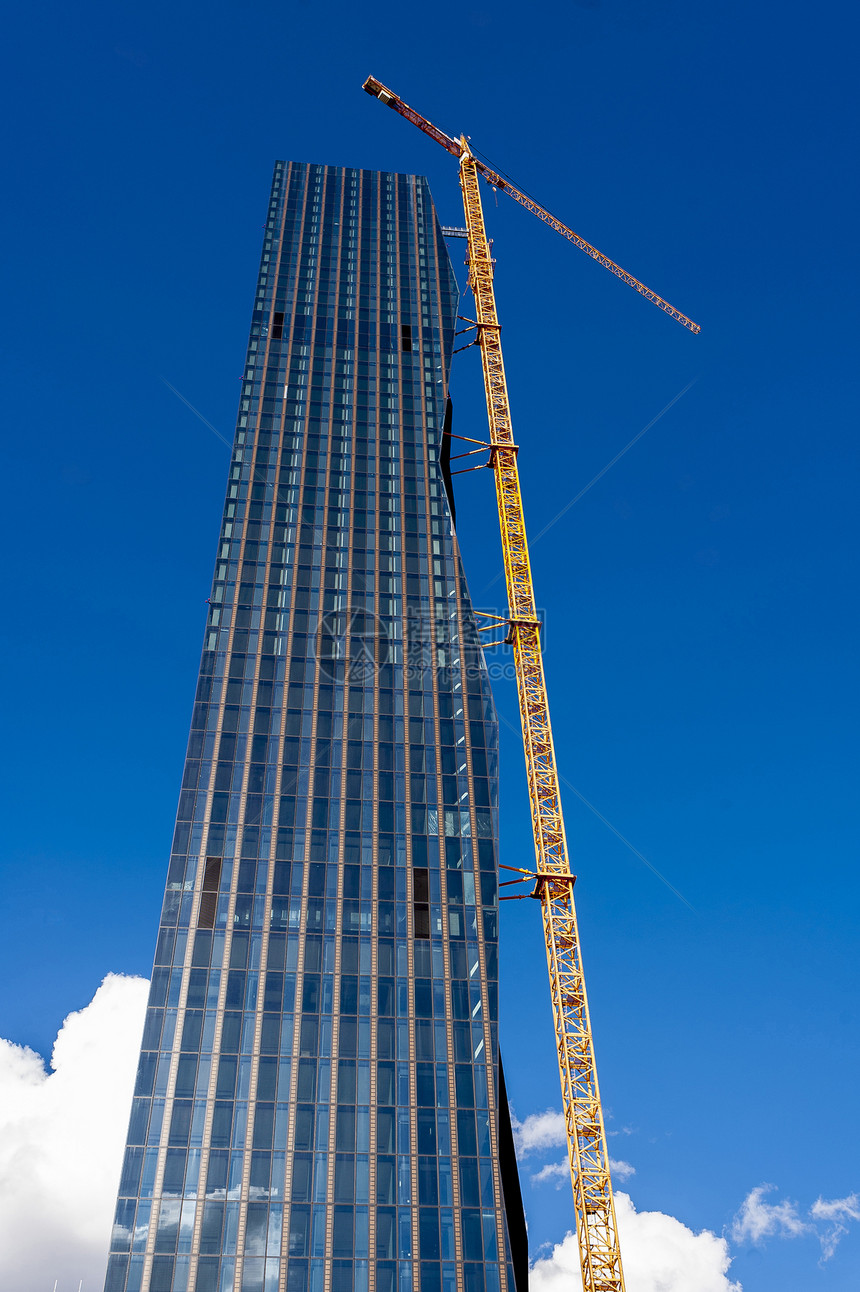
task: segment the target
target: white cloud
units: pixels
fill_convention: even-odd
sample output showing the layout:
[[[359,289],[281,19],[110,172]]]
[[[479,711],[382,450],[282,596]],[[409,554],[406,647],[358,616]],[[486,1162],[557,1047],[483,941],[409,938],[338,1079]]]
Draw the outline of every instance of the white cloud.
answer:
[[[842,1199],[837,1199],[828,1201],[820,1198],[815,1202],[810,1210],[810,1215],[816,1219],[829,1220],[835,1220],[850,1219],[860,1221],[860,1197],[855,1192]]]
[[[765,1195],[774,1192],[776,1185],[763,1184],[750,1191],[734,1219],[731,1232],[732,1239],[736,1242],[749,1242],[756,1244],[771,1236],[789,1238],[798,1237],[811,1231],[809,1224],[802,1219],[795,1203],[788,1200],[773,1204],[764,1201]]]
[[[0,1288],[16,1292],[44,1292],[58,1280],[58,1292],[74,1292],[82,1279],[84,1292],[100,1292],[148,991],[147,981],[110,973],[85,1009],[67,1016],[54,1044],[50,1072],[36,1053],[0,1038]],[[697,1234],[675,1218],[658,1212],[637,1212],[626,1193],[617,1193],[616,1204],[628,1292],[741,1292],[741,1285],[727,1278],[731,1260],[727,1241],[707,1230]],[[860,1221],[860,1195],[853,1193],[838,1199],[818,1198],[804,1219],[794,1201],[766,1202],[774,1187],[763,1183],[747,1195],[731,1227],[732,1240],[759,1243],[766,1238],[814,1235],[820,1241],[823,1261],[830,1260],[849,1223]],[[566,1292],[580,1280],[576,1240],[569,1233],[547,1259],[537,1260],[532,1273],[531,1292]],[[562,1112],[547,1109],[520,1122],[511,1114],[518,1153],[524,1155],[567,1144]],[[531,1176],[532,1182],[564,1185],[570,1177],[567,1158],[545,1165]],[[627,1179],[636,1170],[623,1160],[610,1162],[616,1179]]]
[[[567,1144],[567,1135],[564,1117],[561,1111],[548,1109],[543,1112],[528,1115],[522,1123],[511,1112],[512,1126],[518,1156],[524,1156],[532,1152],[539,1151]]]
[[[822,1262],[829,1260],[834,1254],[841,1239],[848,1231],[847,1225],[843,1222],[849,1220],[860,1221],[860,1198],[855,1192],[842,1199],[826,1200],[819,1198],[810,1209],[810,1214],[815,1220],[825,1222],[828,1226],[823,1229],[819,1228],[818,1233],[822,1251]]]
[[[728,1272],[731,1260],[726,1240],[705,1229],[697,1234],[675,1218],[659,1212],[637,1212],[627,1194],[617,1193],[615,1197],[619,1236],[623,1254],[625,1278],[628,1292],[742,1292],[741,1284],[729,1281]],[[581,1280],[577,1243],[574,1235],[569,1233],[554,1249],[550,1257],[536,1262],[532,1268],[529,1292],[570,1292]]]
[[[528,1115],[522,1123],[510,1109],[512,1128],[518,1159],[532,1153],[542,1153],[549,1149],[567,1145],[567,1131],[563,1112],[549,1108],[542,1112]],[[529,1178],[536,1184],[551,1181],[560,1187],[560,1182],[569,1177],[568,1158],[563,1161],[547,1164]],[[623,1181],[635,1174],[635,1168],[627,1162],[610,1158],[610,1167],[615,1179]]]
[[[809,1220],[803,1218],[796,1203],[788,1200],[772,1204],[764,1201],[765,1195],[773,1192],[777,1186],[764,1184],[750,1190],[734,1220],[731,1233],[733,1241],[759,1244],[769,1237],[788,1238],[814,1235],[821,1245],[822,1262],[828,1261],[834,1254],[839,1243],[848,1230],[847,1221],[860,1221],[860,1195],[853,1193],[841,1199],[826,1200],[820,1197],[808,1211]]]
[[[551,1183],[559,1190],[565,1183],[569,1183],[571,1178],[569,1160],[565,1158],[560,1161],[547,1164],[530,1176],[531,1183],[536,1184]]]
[[[75,1292],[83,1279],[83,1292],[99,1292],[102,1283],[149,985],[144,979],[109,974],[88,1006],[66,1018],[54,1044],[50,1073],[37,1053],[0,1038],[0,1288],[23,1292],[45,1292],[58,1280],[58,1292]]]
[[[571,1180],[569,1159],[566,1157],[559,1161],[547,1164],[529,1177],[532,1184],[552,1183],[558,1189]],[[626,1180],[635,1174],[635,1167],[623,1160],[615,1160],[610,1158],[610,1166],[613,1178],[616,1182]]]

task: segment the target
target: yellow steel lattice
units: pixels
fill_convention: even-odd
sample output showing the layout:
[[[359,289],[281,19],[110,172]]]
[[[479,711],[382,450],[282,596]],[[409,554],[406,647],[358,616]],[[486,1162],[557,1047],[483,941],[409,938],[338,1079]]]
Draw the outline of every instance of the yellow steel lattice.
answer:
[[[545,210],[538,203],[473,155],[467,140],[449,137],[372,76],[363,88],[411,122],[459,160],[469,248],[469,284],[475,297],[477,340],[480,344],[490,429],[490,463],[494,471],[509,607],[508,642],[513,646],[533,823],[536,858],[535,895],[541,901],[584,1292],[625,1292],[605,1136],[573,897],[574,878],[569,866],[521,496],[493,284],[493,269],[479,194],[479,176],[505,192],[694,334],[701,330],[698,325]]]
[[[471,156],[471,162],[478,173],[495,188],[502,190],[619,279],[693,333],[698,334],[701,330],[700,326],[566,225],[508,179],[502,176],[483,161]],[[462,158],[469,145],[463,140],[456,140],[439,129],[373,77],[369,77],[362,88],[404,117],[457,158]]]
[[[536,851],[537,893],[541,900],[561,1084],[576,1214],[576,1227],[585,1292],[623,1292],[624,1284],[609,1167],[577,928],[573,892],[556,767],[520,487],[492,278],[493,267],[484,224],[476,164],[463,139],[460,176],[468,234],[470,285],[474,295],[490,426],[491,462],[494,472],[510,614],[510,640],[513,646]]]

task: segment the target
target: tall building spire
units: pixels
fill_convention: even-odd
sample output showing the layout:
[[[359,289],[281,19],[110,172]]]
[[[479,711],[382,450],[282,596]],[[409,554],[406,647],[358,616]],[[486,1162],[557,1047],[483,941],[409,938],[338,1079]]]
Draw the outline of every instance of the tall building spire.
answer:
[[[276,164],[201,665],[105,1292],[524,1292],[527,1273],[522,1212],[497,1056],[497,734],[495,714],[456,544],[442,449],[457,288],[425,179],[294,163]]]

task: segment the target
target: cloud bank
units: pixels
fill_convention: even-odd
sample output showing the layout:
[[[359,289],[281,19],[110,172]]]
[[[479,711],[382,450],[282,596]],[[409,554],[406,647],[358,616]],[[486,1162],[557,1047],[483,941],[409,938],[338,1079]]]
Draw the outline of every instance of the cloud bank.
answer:
[[[57,1292],[76,1292],[82,1279],[84,1292],[101,1292],[149,984],[144,979],[109,974],[88,1006],[66,1018],[54,1043],[50,1072],[37,1053],[0,1038],[0,1288],[13,1292],[49,1292],[57,1280]]]
[[[57,1280],[57,1292],[76,1292],[81,1280],[84,1292],[102,1292],[107,1248],[148,991],[146,980],[110,973],[85,1009],[67,1016],[53,1046],[50,1071],[38,1054],[0,1038],[0,1288],[5,1292],[48,1292]],[[627,1194],[616,1193],[616,1208],[629,1292],[742,1292],[741,1285],[728,1277],[731,1258],[727,1240],[705,1229],[697,1234],[674,1217],[658,1212],[637,1212]],[[860,1221],[860,1195],[818,1200],[804,1212],[791,1200],[768,1200],[775,1186],[764,1184],[750,1190],[735,1218],[730,1233],[733,1242],[758,1245],[770,1238],[812,1237],[820,1243],[822,1263],[830,1259],[851,1223]],[[531,1292],[569,1292],[580,1280],[576,1239],[570,1233],[532,1271]],[[567,1143],[562,1113],[550,1109],[513,1122],[519,1156],[538,1154]],[[543,1166],[531,1176],[532,1183],[568,1184],[567,1159]],[[616,1179],[628,1178],[635,1170],[626,1162],[611,1162]]]
[[[615,1193],[619,1237],[623,1253],[625,1279],[629,1292],[742,1292],[740,1283],[729,1281],[728,1272],[731,1261],[727,1241],[707,1230],[697,1234],[675,1218],[659,1212],[637,1212],[629,1197],[623,1193]],[[554,1248],[550,1257],[536,1262],[532,1268],[529,1292],[568,1292],[579,1285],[581,1279],[577,1244],[574,1234],[568,1233],[563,1241]]]

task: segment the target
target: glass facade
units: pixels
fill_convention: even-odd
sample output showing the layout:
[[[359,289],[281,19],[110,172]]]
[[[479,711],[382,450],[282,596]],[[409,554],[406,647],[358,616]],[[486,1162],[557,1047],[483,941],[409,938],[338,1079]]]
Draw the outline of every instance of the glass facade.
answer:
[[[497,727],[454,533],[443,429],[458,291],[426,182],[420,177],[292,163],[276,163],[207,625],[108,1269],[106,1292],[510,1292],[523,1292],[523,1220],[497,1055]]]

